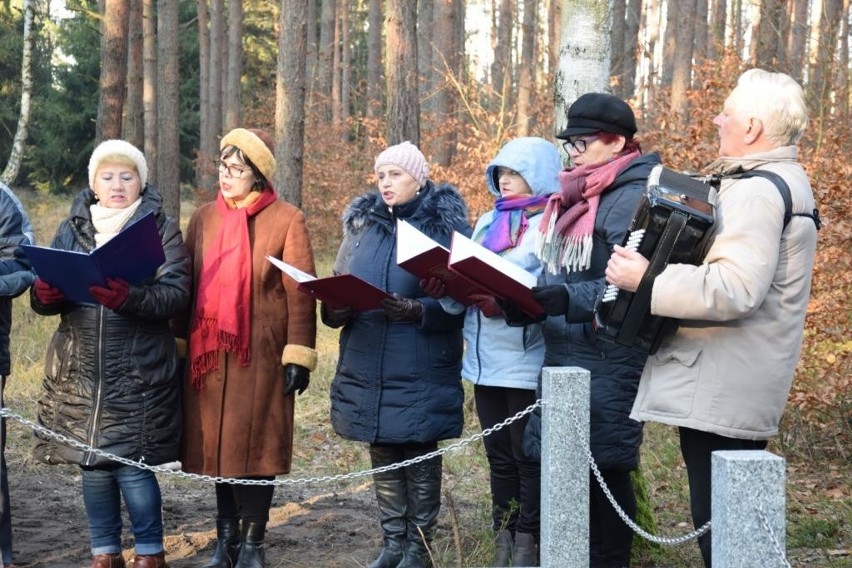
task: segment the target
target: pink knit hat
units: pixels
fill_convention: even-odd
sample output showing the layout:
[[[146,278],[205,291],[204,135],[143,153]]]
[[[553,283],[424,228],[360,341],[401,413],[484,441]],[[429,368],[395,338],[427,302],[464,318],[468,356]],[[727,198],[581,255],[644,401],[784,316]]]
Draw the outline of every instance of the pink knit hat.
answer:
[[[424,155],[415,145],[408,141],[403,142],[389,147],[379,154],[376,160],[374,168],[377,174],[380,166],[389,165],[394,165],[401,168],[412,176],[422,188],[426,183],[429,171],[429,166]]]

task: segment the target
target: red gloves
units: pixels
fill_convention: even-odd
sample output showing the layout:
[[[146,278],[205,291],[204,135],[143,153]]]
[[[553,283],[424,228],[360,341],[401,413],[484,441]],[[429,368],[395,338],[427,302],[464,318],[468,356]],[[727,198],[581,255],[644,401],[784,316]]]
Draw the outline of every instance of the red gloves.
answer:
[[[121,279],[115,278],[107,278],[107,288],[97,285],[89,287],[89,292],[99,303],[112,310],[117,310],[124,304],[129,295],[129,283]]]
[[[502,316],[503,310],[497,302],[495,297],[487,294],[471,294],[469,298],[473,303],[482,313],[487,318],[492,318]]]
[[[37,277],[33,285],[35,296],[42,305],[49,305],[64,300],[64,294],[58,289],[45,282]]]

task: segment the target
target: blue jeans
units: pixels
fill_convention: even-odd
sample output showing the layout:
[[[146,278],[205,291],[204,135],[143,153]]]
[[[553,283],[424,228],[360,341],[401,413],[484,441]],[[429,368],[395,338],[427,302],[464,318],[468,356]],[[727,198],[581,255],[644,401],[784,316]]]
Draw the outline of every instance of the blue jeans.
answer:
[[[135,551],[137,555],[153,555],[164,551],[163,542],[162,502],[159,484],[153,472],[130,466],[121,466],[114,469],[82,469],[83,495],[89,524],[92,555],[119,553],[121,549],[122,520],[121,515],[121,497],[123,496],[128,512],[135,540]]]

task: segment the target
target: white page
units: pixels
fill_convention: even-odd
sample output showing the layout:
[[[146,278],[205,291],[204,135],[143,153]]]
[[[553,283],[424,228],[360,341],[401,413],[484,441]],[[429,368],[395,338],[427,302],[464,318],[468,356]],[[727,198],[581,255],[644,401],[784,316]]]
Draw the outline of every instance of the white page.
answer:
[[[397,222],[397,264],[401,264],[408,260],[424,252],[437,248],[447,251],[448,250],[439,243],[428,236],[406,221],[399,219]]]
[[[291,265],[268,255],[266,257],[271,263],[293,279],[300,283],[316,280],[317,278]]]
[[[456,262],[471,257],[475,257],[485,262],[504,274],[530,289],[537,284],[537,277],[517,265],[459,233],[455,231],[449,261],[451,266]]]

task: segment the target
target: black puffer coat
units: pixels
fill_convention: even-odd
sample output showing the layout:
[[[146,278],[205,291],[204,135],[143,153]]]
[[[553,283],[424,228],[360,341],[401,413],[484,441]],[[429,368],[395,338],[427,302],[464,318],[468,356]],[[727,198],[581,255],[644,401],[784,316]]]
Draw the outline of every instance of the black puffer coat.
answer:
[[[418,322],[389,322],[379,309],[360,313],[341,330],[340,352],[336,374],[331,389],[331,421],[336,433],[348,439],[376,443],[424,443],[456,437],[461,434],[463,422],[461,371],[463,311],[455,316],[445,312],[438,301],[424,294],[416,277],[396,264],[396,219],[402,218],[445,246],[449,246],[453,231],[470,235],[466,206],[457,191],[449,185],[436,186],[429,182],[415,199],[390,211],[375,190],[354,200],[344,214],[344,239],[339,251],[335,269],[338,273],[352,273],[386,291],[423,302],[423,318]]]
[[[592,328],[593,313],[597,296],[605,286],[604,272],[614,246],[621,243],[643,192],[651,169],[660,162],[659,156],[654,153],[639,157],[617,176],[616,180],[601,196],[594,227],[591,263],[589,270],[567,274],[564,270],[556,275],[546,271],[539,278],[539,285],[566,284],[569,294],[569,307],[566,316],[548,317],[543,328],[546,345],[545,366],[576,366],[589,370],[591,375],[590,428],[592,452],[597,464],[604,469],[631,470],[638,466],[639,449],[642,439],[642,424],[629,418],[646,356],[628,347],[598,339]]]
[[[190,260],[177,222],[162,212],[160,195],[150,184],[143,191],[142,202],[128,224],[151,211],[155,212],[167,260],[150,280],[130,287],[129,299],[115,312],[99,304],[61,302],[44,306],[31,291],[31,307],[41,315],[60,315],[59,325],[50,343],[46,357],[43,393],[38,404],[38,422],[49,429],[106,452],[153,465],[177,460],[180,446],[181,412],[175,341],[169,327],[169,320],[187,307],[190,293]],[[94,193],[87,188],[74,199],[70,215],[59,227],[51,247],[65,250],[90,251],[96,245],[89,207],[94,201]],[[34,457],[48,463],[75,463],[87,466],[103,466],[114,462],[90,452],[85,452],[37,434]]]

